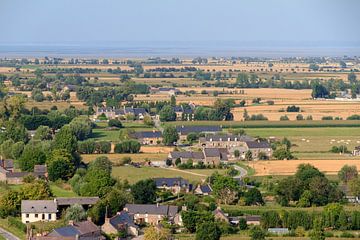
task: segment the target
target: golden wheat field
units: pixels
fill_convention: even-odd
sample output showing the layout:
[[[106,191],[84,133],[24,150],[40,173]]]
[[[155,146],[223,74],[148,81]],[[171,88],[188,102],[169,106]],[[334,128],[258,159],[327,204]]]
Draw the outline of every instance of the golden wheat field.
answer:
[[[360,169],[360,160],[280,160],[275,161],[258,161],[250,163],[249,162],[249,166],[255,169],[255,176],[280,175],[290,175],[296,172],[298,165],[305,163],[309,163],[317,168],[321,171],[327,174],[335,174],[345,165],[353,165]]]

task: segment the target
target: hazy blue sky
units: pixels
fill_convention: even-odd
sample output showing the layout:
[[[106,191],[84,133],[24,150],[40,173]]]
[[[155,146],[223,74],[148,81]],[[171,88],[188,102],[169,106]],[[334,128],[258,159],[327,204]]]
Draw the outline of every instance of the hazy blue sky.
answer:
[[[360,0],[209,0],[62,0],[0,0],[0,42],[18,42],[35,43],[40,42],[59,43],[73,41],[84,41],[88,42],[105,41],[201,41],[208,40],[247,41],[289,41],[293,42],[314,41],[341,41],[360,42]]]

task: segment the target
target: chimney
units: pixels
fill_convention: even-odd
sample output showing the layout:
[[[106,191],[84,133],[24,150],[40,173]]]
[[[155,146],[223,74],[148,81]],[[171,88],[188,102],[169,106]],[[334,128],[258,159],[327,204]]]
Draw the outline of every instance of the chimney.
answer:
[[[87,221],[88,221],[92,222],[92,218],[91,217],[87,217]]]
[[[74,221],[72,220],[70,220],[68,224],[72,226],[74,226]]]
[[[157,204],[157,207],[159,207],[159,203],[157,202],[156,206]]]

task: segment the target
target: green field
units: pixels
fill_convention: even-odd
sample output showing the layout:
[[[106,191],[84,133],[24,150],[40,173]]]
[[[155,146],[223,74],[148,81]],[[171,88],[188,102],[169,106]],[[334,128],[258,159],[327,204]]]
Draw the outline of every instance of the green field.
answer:
[[[0,219],[0,227],[8,231],[21,239],[25,239],[26,238],[26,234],[17,228],[13,226],[11,226],[8,224],[8,220],[6,219]]]
[[[117,178],[119,178],[123,180],[127,179],[130,183],[134,183],[140,180],[148,178],[167,177],[182,177],[194,183],[199,182],[216,171],[223,174],[225,170],[214,169],[194,170],[186,170],[187,172],[191,172],[205,175],[207,176],[200,176],[178,171],[166,169],[161,168],[147,167],[136,168],[131,166],[122,166],[120,167],[113,167],[112,175]]]
[[[339,155],[328,151],[334,146],[345,145],[351,151],[356,146],[360,145],[360,127],[340,127],[342,128],[331,127],[323,128],[252,128],[245,129],[246,133],[252,136],[257,136],[266,138],[269,137],[275,137],[279,139],[286,137],[291,141],[293,145],[292,150],[297,158],[302,159],[353,159],[355,158],[347,154]],[[356,159],[360,159],[357,156]]]
[[[224,128],[309,128],[332,127],[360,127],[360,120],[333,120],[311,121],[307,121],[302,121],[183,121],[169,122],[165,124],[178,125],[178,126],[183,125],[218,125]]]

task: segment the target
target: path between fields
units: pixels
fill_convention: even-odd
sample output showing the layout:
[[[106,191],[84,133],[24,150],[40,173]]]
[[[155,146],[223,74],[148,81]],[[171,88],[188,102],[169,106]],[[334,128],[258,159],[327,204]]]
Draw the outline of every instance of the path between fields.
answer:
[[[234,169],[240,172],[239,173],[238,175],[233,177],[233,178],[237,179],[241,179],[247,175],[247,170],[237,165],[233,165]]]
[[[208,175],[201,174],[193,172],[183,170],[172,168],[168,168],[162,167],[165,169],[176,171],[181,172],[188,174],[190,174],[203,177],[207,177]]]
[[[247,174],[247,170],[237,165],[233,165],[234,169],[238,171],[239,171],[239,173],[238,175],[233,177],[235,179],[240,179],[246,176]],[[208,175],[192,172],[184,170],[182,170],[174,168],[168,168],[162,167],[165,169],[167,169],[175,171],[182,172],[188,174],[190,174],[203,177],[208,177]]]
[[[0,235],[4,237],[5,239],[12,240],[20,240],[20,239],[11,233],[0,227]]]

